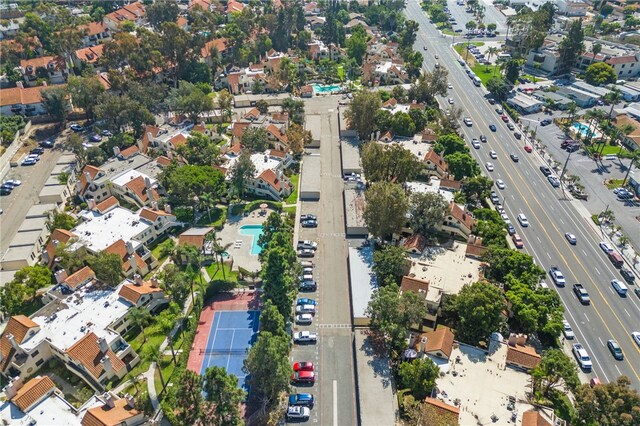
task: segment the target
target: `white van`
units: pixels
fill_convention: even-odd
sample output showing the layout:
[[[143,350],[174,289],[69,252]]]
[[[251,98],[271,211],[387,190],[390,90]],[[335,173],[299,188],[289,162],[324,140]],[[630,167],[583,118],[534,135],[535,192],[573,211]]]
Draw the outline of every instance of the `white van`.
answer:
[[[621,296],[626,296],[628,289],[626,285],[621,281],[616,279],[612,279],[611,283],[615,291]]]
[[[479,87],[480,85],[481,87],[481,79],[479,77],[475,76],[473,79],[474,85]]]

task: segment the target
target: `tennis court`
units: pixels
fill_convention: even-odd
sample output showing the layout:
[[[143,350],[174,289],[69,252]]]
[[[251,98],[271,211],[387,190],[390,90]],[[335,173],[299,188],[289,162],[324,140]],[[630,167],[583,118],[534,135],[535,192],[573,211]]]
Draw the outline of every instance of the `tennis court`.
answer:
[[[242,370],[244,360],[257,337],[260,311],[250,310],[236,311],[215,311],[206,346],[199,349],[199,354],[202,358],[201,370],[200,372],[203,376],[207,368],[214,366],[225,368],[228,373],[236,375],[239,381],[239,385],[248,391],[245,382],[246,375]]]

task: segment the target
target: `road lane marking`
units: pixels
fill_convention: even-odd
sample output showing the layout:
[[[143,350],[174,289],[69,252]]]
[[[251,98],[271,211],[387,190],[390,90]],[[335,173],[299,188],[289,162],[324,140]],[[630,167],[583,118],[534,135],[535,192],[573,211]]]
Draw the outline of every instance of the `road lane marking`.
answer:
[[[586,313],[582,313],[584,314],[584,316],[589,323],[590,321]]]
[[[337,381],[333,379],[333,425],[336,426],[338,425],[338,418],[337,420],[338,415],[338,411],[337,400],[338,400],[337,395]]]
[[[604,346],[604,342],[603,341],[599,336],[598,339],[603,346]]]
[[[538,240],[541,245],[542,243],[542,242],[540,238],[536,235],[536,237]]]
[[[589,257],[588,256],[585,250],[583,249],[582,251],[585,257]]]
[[[552,259],[551,255],[547,252],[546,253],[550,260]]]
[[[594,266],[594,270],[600,275],[600,272],[597,267]]]
[[[628,312],[626,308],[623,308],[626,314],[630,317],[631,317],[630,313]]]
[[[620,376],[621,375],[623,374],[621,372],[617,365],[614,365],[614,366],[618,372]]]

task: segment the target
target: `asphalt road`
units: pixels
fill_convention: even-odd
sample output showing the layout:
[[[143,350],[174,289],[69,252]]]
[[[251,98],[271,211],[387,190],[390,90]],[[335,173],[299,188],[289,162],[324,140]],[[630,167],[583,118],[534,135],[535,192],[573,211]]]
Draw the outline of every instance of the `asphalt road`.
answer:
[[[294,345],[292,352],[292,361],[312,361],[316,363],[317,381],[312,387],[298,387],[298,392],[309,392],[315,394],[316,402],[310,421],[323,425],[357,425],[355,389],[355,372],[353,364],[353,340],[347,269],[347,245],[344,232],[344,213],[342,199],[343,182],[341,176],[341,163],[339,147],[338,118],[338,97],[328,96],[305,101],[306,115],[319,114],[321,118],[321,146],[318,153],[322,156],[321,175],[321,196],[319,202],[301,202],[301,214],[314,214],[318,216],[318,229],[299,228],[298,239],[318,241],[318,249],[312,261],[316,264],[314,274],[319,287],[316,293],[300,293],[298,297],[312,297],[320,302],[312,327],[295,327],[301,330],[307,329],[319,333],[317,345]]]
[[[500,178],[506,183],[506,190],[496,190],[504,199],[505,209],[525,243],[525,248],[546,271],[552,265],[558,265],[566,276],[567,286],[557,290],[566,308],[566,317],[576,332],[576,341],[583,343],[594,360],[594,374],[608,382],[623,374],[629,377],[634,387],[640,390],[640,349],[629,336],[632,331],[640,331],[640,299],[631,293],[627,298],[620,298],[611,288],[610,279],[621,277],[597,246],[600,236],[589,223],[589,218],[579,202],[565,200],[561,190],[552,188],[538,168],[544,163],[536,153],[529,154],[524,151],[522,142],[516,139],[486,100],[486,90],[474,86],[457,60],[457,55],[450,46],[451,39],[440,37],[425,15],[421,13],[418,3],[412,0],[407,5],[407,15],[419,22],[420,26],[415,48],[420,51],[426,44],[431,52],[439,52],[439,63],[448,68],[456,105],[464,110],[463,115],[472,117],[474,126],[460,129],[468,141],[485,133],[489,141],[478,150],[470,149],[484,171],[484,162],[491,161],[495,166],[495,172],[487,172],[494,180]],[[581,306],[571,288],[577,282],[582,283],[591,295],[591,306]],[[606,341],[613,338],[619,343],[625,355],[624,361],[615,361],[606,347]],[[530,226],[522,229],[515,218],[521,212],[529,218]],[[579,241],[574,248],[564,238],[564,232],[573,232]],[[498,160],[490,160],[489,150],[496,150]],[[521,160],[516,164],[508,156],[514,152]],[[425,59],[425,67],[433,67],[433,60]],[[496,124],[497,132],[490,132],[488,124]],[[548,278],[549,287],[555,287]]]

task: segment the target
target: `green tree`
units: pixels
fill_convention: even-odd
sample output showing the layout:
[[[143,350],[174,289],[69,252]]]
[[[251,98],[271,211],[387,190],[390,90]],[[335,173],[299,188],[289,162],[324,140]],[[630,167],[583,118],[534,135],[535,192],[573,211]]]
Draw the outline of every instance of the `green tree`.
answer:
[[[260,332],[268,332],[275,336],[287,336],[285,325],[285,319],[274,304],[270,300],[266,300],[260,315]]]
[[[375,290],[367,307],[366,314],[370,319],[370,327],[380,332],[384,341],[388,348],[395,352],[396,356],[406,347],[406,340],[408,331],[412,324],[419,324],[426,313],[426,309],[424,303],[415,292],[401,292],[397,284],[390,284]]]
[[[464,193],[468,200],[475,200],[479,201],[484,199],[488,197],[490,192],[493,185],[493,181],[489,178],[485,176],[479,175],[471,178],[467,178],[463,181],[462,192]]]
[[[264,332],[259,333],[257,341],[250,350],[248,355],[244,362],[243,371],[252,377],[250,381],[252,387],[252,391],[259,397],[263,407],[270,407],[276,402],[282,393],[288,391],[291,371],[289,360],[290,341],[288,337],[279,336],[275,336],[265,330]]]
[[[385,245],[383,248],[374,252],[373,261],[374,259],[373,271],[376,275],[379,285],[385,285],[391,283],[399,283],[407,268],[407,253],[403,248],[391,245]]]
[[[67,84],[67,88],[74,106],[84,109],[89,119],[95,119],[95,108],[99,102],[100,96],[104,91],[104,87],[96,77],[82,77],[70,76]]]
[[[146,343],[147,339],[145,328],[150,325],[152,321],[152,317],[148,310],[144,308],[136,307],[129,311],[128,318],[133,327],[139,328],[143,336],[143,344]]]
[[[42,265],[36,265],[32,266],[26,266],[16,272],[14,276],[13,282],[22,285],[25,291],[30,298],[35,298],[38,290],[51,285],[52,274],[48,268]]]
[[[409,92],[409,99],[414,100],[419,103],[425,103],[429,105],[433,104],[436,95],[446,96],[448,91],[448,70],[441,66],[432,71],[428,71],[424,73],[419,77],[417,82],[410,87]]]
[[[256,170],[255,166],[251,160],[249,152],[245,150],[241,154],[237,161],[233,165],[230,171],[229,188],[232,194],[238,198],[242,198],[246,192],[250,180],[254,177]]]
[[[388,182],[376,182],[365,192],[366,205],[363,216],[369,231],[375,238],[385,238],[390,236],[394,233],[400,231],[406,222],[406,214],[409,207],[408,198],[403,189],[399,184]]]
[[[457,296],[451,299],[450,303],[446,307],[453,310],[457,317],[456,338],[461,341],[475,345],[482,340],[488,339],[489,335],[493,332],[502,330],[504,323],[502,313],[506,308],[506,303],[500,290],[494,285],[482,282],[478,282],[471,285],[464,286]]]
[[[144,125],[155,123],[155,118],[148,109],[139,102],[126,95],[117,95],[111,92],[107,92],[101,95],[99,104],[96,107],[96,116],[98,120],[105,120],[107,128],[120,133],[124,133],[129,126],[134,129],[136,136],[140,135],[143,129]]]
[[[292,123],[289,127],[286,132],[289,148],[293,154],[297,156],[302,154],[304,151],[304,147],[312,142],[313,138],[312,134],[309,130],[305,130],[303,126],[296,123]]]
[[[420,132],[424,130],[428,123],[428,119],[423,111],[417,108],[411,108],[408,113],[415,127],[415,132]],[[401,87],[400,85],[395,87]]]
[[[60,212],[56,210],[50,210],[47,215],[47,228],[51,231],[58,229],[70,230],[76,226],[78,221],[72,216],[64,212]]]
[[[554,341],[559,337],[563,327],[562,323],[564,311],[562,303],[557,293],[540,287],[526,284],[509,275],[505,286],[507,289],[506,296],[510,303],[513,316],[510,321],[512,329],[528,334],[532,333],[536,333],[541,337],[548,337],[548,341]]]
[[[494,248],[485,253],[483,260],[490,265],[485,272],[486,277],[498,282],[504,283],[509,274],[531,287],[535,286],[540,278],[544,276],[544,270],[534,262],[533,258],[529,255],[516,250]]]
[[[146,7],[146,15],[149,22],[155,29],[159,29],[162,23],[169,22],[176,22],[180,10],[176,1],[174,0],[156,0],[150,5]]]
[[[292,98],[286,98],[283,102],[282,107],[282,111],[288,114],[289,122],[300,125],[304,124],[304,118],[305,110],[303,101]]]
[[[171,110],[187,115],[194,122],[198,121],[198,117],[204,112],[212,111],[213,107],[213,102],[212,98],[202,91],[198,85],[185,81],[180,81],[178,88],[172,89],[167,100],[167,104]]]
[[[505,80],[509,83],[514,84],[518,81],[519,76],[522,65],[521,60],[517,59],[510,59],[504,63],[505,76]]]
[[[255,106],[261,114],[265,114],[268,112],[269,108],[269,106],[266,100],[262,99],[261,99],[257,101],[256,102]]]
[[[486,86],[487,90],[492,93],[493,97],[498,101],[502,102],[506,99],[513,86],[514,85],[502,77],[493,77],[487,81]]]
[[[217,93],[217,100],[218,108],[220,109],[222,118],[224,122],[230,122],[232,118],[233,96],[225,89]]]
[[[582,26],[582,19],[573,21],[566,36],[560,43],[559,49],[560,59],[558,71],[558,75],[568,74],[575,64],[578,57],[584,50],[584,46],[583,42],[584,38],[584,32]]]
[[[44,108],[49,115],[57,122],[64,125],[68,116],[70,107],[67,90],[63,87],[53,87],[40,90]]]
[[[404,183],[417,177],[422,169],[422,163],[417,159],[413,153],[398,144],[385,145],[373,141],[365,143],[362,147],[362,162],[364,172],[369,182],[382,182],[393,181],[399,183]]]
[[[204,377],[199,374],[187,369],[185,369],[179,377],[175,394],[176,399],[173,412],[180,424],[185,424],[195,425],[204,417],[203,412],[205,409],[206,403],[202,394]]]
[[[237,426],[243,424],[243,418],[240,410],[240,406],[245,397],[245,392],[239,387],[238,378],[234,375],[228,373],[223,367],[213,366],[206,370],[203,388],[206,400],[212,403],[214,416],[209,419],[214,425],[229,426]]]
[[[174,22],[165,22],[160,25],[158,50],[163,56],[167,64],[171,64],[169,70],[173,77],[174,87],[178,87],[178,76],[182,74],[185,66],[195,57],[195,52],[200,52],[201,44],[194,40],[190,34],[183,30]]]
[[[595,62],[587,67],[585,74],[585,81],[590,84],[598,86],[614,83],[617,79],[617,74],[611,65],[604,62]]]
[[[416,127],[408,113],[402,112],[397,112],[392,116],[391,125],[391,129],[393,133],[399,136],[413,136],[416,131]]]
[[[242,133],[242,144],[244,147],[252,152],[262,152],[267,149],[269,144],[268,139],[268,135],[264,127],[249,127]]]
[[[71,133],[68,138],[66,144],[67,149],[74,153],[78,169],[83,169],[87,162],[87,155],[81,136],[75,133]]]
[[[96,278],[113,287],[120,283],[123,274],[122,267],[122,259],[118,254],[112,253],[101,252],[94,255],[88,256],[86,260],[90,268],[94,271]]]
[[[262,267],[263,289],[265,299],[270,300],[277,308],[284,318],[291,318],[292,305],[296,292],[296,279],[291,272],[296,261],[295,251],[292,246],[273,246],[262,250],[266,252],[263,257]]]
[[[216,143],[210,137],[203,133],[197,132],[192,132],[188,138],[186,144],[178,147],[177,150],[178,154],[185,158],[189,164],[201,166],[212,166],[218,156],[220,151]]]
[[[369,140],[370,136],[373,132],[375,128],[375,123],[374,119],[376,111],[380,108],[380,99],[377,93],[364,90],[355,94],[349,106],[345,112],[345,117],[349,123],[349,127],[356,130],[361,140]]]
[[[461,180],[465,178],[477,176],[480,172],[479,167],[476,161],[470,154],[461,152],[455,152],[444,157],[447,162],[449,172],[453,174],[456,180]]]
[[[630,160],[630,162],[625,175],[622,186],[626,185],[629,176],[633,167],[637,167],[636,168],[640,167],[640,149],[635,149],[628,157]]]
[[[534,387],[542,391],[543,395],[549,396],[551,390],[563,385],[565,385],[572,390],[576,389],[580,382],[577,372],[577,367],[573,360],[560,349],[549,349],[543,353],[540,364],[534,368],[531,374],[534,380]]]
[[[435,145],[433,149],[441,155],[444,156],[459,152],[462,153],[468,153],[469,149],[463,139],[458,135],[454,133],[448,133],[438,137],[436,141]]]
[[[180,166],[170,166],[166,168],[162,179],[163,185],[166,189],[171,203],[175,205],[190,206],[194,206],[197,201],[193,199],[197,194],[210,193],[219,199],[226,191],[224,177],[221,172],[209,166],[187,165]]]
[[[360,65],[362,64],[362,60],[366,52],[367,46],[368,37],[366,31],[362,25],[358,25],[352,29],[351,35],[346,41],[346,46],[347,52],[350,58],[352,58]]]
[[[575,392],[576,424],[589,426],[614,425],[635,425],[640,424],[640,394],[634,389],[626,376],[620,376],[613,382],[602,384],[592,387],[587,384],[580,385]]]
[[[422,358],[409,361],[401,362],[398,368],[398,378],[401,388],[410,388],[412,394],[416,400],[423,400],[430,395],[435,385],[435,381],[439,377],[440,371],[437,365],[429,358]]]
[[[446,214],[449,210],[449,204],[440,193],[423,192],[425,193],[415,193],[411,195],[409,212],[410,216],[410,223],[414,232],[427,236],[434,230],[436,226],[442,222]]]
[[[23,313],[23,306],[24,306],[26,290],[22,283],[16,281],[12,281],[1,287],[0,288],[0,311],[7,316],[15,315]]]

